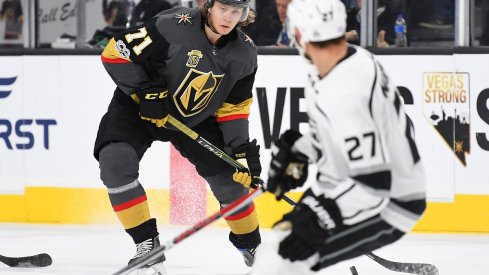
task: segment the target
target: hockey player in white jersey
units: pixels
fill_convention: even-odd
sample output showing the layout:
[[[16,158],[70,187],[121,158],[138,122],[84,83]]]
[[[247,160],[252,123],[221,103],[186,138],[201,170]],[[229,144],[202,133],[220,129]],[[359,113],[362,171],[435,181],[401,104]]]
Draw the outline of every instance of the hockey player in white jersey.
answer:
[[[348,45],[345,39],[346,19],[345,7],[340,0],[292,0],[288,8],[289,25],[295,37],[295,42],[301,53],[314,64],[314,70],[309,76],[310,87],[306,92],[307,111],[309,116],[310,132],[303,135],[297,131],[287,130],[275,143],[266,188],[278,198],[286,191],[303,185],[306,180],[309,162],[316,163],[318,172],[311,187],[305,191],[297,205],[274,226],[274,235],[258,248],[251,274],[258,275],[310,274],[344,260],[356,257],[397,241],[416,224],[426,207],[424,172],[413,135],[413,126],[403,107],[402,99],[383,68],[371,53],[359,47]]]

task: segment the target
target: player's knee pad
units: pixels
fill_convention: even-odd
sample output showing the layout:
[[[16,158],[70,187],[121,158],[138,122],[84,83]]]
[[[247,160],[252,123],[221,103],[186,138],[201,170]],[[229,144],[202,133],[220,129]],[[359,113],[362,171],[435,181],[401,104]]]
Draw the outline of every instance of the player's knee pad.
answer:
[[[227,172],[208,177],[205,177],[205,179],[208,183],[214,195],[222,206],[231,203],[237,199],[245,195],[249,192],[248,188],[236,182],[232,178],[232,172],[225,171]]]
[[[136,203],[134,202],[145,202],[145,192],[138,180],[139,159],[133,147],[126,143],[120,142],[106,145],[100,152],[99,157],[99,162],[101,173],[101,178],[105,186],[107,187],[110,200],[114,208],[132,201],[131,205]]]
[[[111,143],[107,145],[100,151],[99,155],[100,177],[104,184],[109,188],[117,188],[135,181],[138,177],[139,161],[137,154],[132,146],[123,142],[119,142],[117,143]]]
[[[138,181],[138,177],[139,159],[133,147],[126,143],[120,142],[106,145],[100,152],[99,157],[99,162],[101,173],[101,178],[108,191],[109,198],[113,208],[120,221],[126,230],[135,228],[147,222],[150,218],[150,214],[146,196],[144,189]]]

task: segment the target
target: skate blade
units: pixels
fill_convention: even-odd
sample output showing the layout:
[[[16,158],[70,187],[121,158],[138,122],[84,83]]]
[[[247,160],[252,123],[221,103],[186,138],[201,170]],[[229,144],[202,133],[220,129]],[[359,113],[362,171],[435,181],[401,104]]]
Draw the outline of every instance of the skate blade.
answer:
[[[136,275],[168,275],[168,274],[163,264],[164,263],[158,263],[148,267],[138,269]]]

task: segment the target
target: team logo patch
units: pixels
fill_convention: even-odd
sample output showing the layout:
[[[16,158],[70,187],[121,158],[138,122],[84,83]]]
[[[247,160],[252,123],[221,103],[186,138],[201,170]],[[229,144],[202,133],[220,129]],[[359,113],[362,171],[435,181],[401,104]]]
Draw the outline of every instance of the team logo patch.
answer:
[[[115,45],[116,49],[122,58],[129,59],[130,55],[130,50],[126,47],[125,43],[121,40],[118,40]]]
[[[198,50],[193,50],[187,53],[188,57],[189,56],[188,60],[186,64],[187,67],[193,68],[197,66],[200,60],[203,56],[203,54]]]
[[[190,16],[190,13],[185,13],[187,14],[182,13],[180,14],[175,14],[174,19],[179,19],[179,22],[178,20],[177,25],[184,23],[186,26],[188,22],[189,25],[192,25],[192,21],[191,23],[190,19],[194,18]]]
[[[445,73],[430,72],[423,75],[423,114],[443,138],[447,144],[462,164],[466,167],[466,154],[470,154],[470,98],[469,73]]]
[[[185,117],[189,117],[197,114],[203,110],[206,107],[217,90],[220,83],[225,75],[216,75],[211,72],[202,72],[191,68],[187,75],[173,96],[174,101],[180,113]]]

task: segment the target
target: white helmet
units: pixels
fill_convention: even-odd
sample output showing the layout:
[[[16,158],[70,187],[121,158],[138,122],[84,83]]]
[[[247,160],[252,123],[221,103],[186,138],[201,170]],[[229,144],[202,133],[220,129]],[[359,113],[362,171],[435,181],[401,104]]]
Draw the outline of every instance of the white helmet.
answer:
[[[300,33],[297,38],[301,41],[296,41],[300,47],[304,47],[305,43],[310,42],[320,42],[338,38],[344,35],[346,31],[346,16],[347,18],[345,7],[341,0],[292,0],[288,6],[287,13],[288,23],[291,33],[295,34],[296,28]]]

